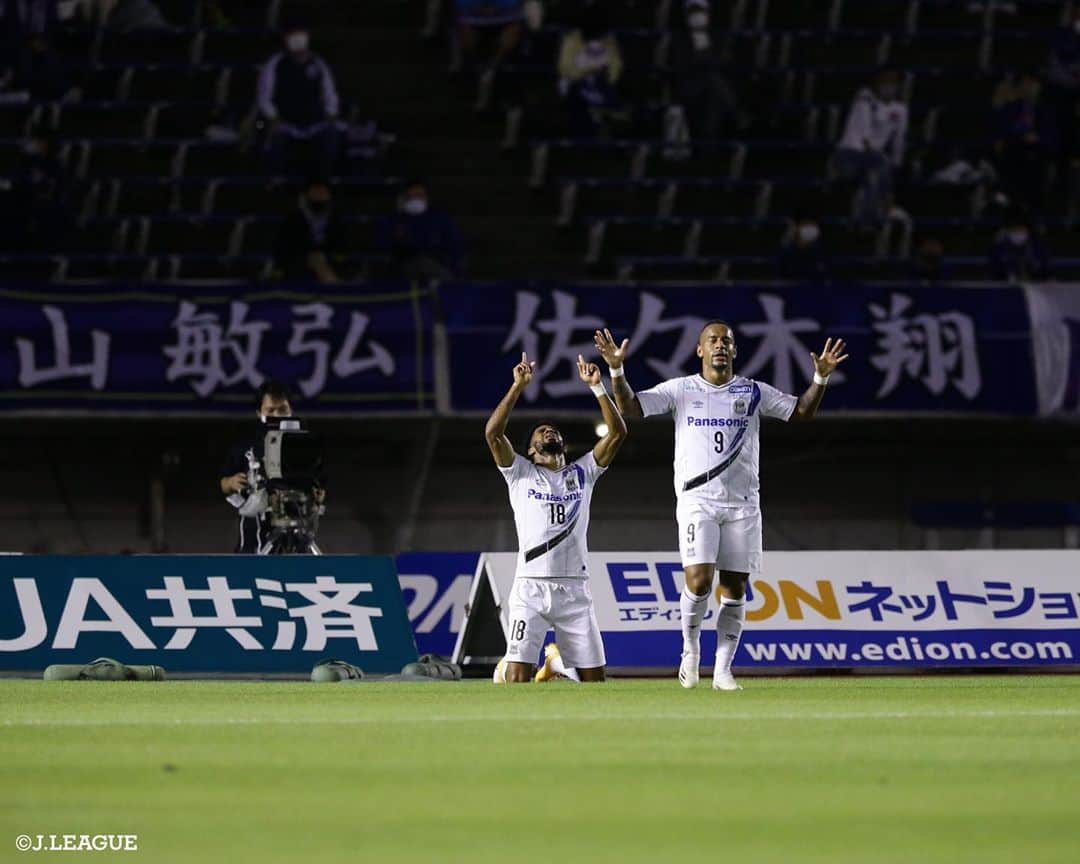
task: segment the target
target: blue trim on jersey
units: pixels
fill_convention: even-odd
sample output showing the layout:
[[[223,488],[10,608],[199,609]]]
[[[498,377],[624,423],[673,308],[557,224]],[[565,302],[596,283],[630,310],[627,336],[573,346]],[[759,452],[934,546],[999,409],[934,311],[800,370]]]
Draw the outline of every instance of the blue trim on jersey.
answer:
[[[753,392],[749,406],[748,417],[752,417],[761,399],[761,391],[759,386],[756,382],[752,382],[753,386]]]
[[[704,473],[685,482],[683,488],[684,492],[701,486],[715,478],[730,466],[741,453],[742,440],[749,426],[749,421],[746,426],[741,427],[732,440],[729,449],[729,456],[716,466]],[[756,382],[752,382],[753,390],[747,416],[748,421],[754,414],[760,402],[761,396],[761,390]]]
[[[572,467],[576,470],[580,492],[582,497],[576,501],[570,510],[567,517],[569,521],[575,520],[580,509],[581,505],[585,498],[585,473],[583,468],[575,462]]]

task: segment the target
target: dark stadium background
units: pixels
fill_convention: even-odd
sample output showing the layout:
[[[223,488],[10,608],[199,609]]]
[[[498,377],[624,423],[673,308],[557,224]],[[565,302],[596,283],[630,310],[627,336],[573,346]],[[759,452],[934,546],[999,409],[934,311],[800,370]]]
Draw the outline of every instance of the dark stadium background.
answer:
[[[830,243],[830,274],[806,287],[827,296],[832,281],[889,280],[915,285],[912,256],[922,238],[936,237],[945,249],[946,279],[990,280],[989,250],[1008,216],[993,187],[941,188],[929,179],[958,155],[993,160],[992,92],[1006,73],[1042,73],[1055,35],[1072,14],[1069,2],[966,3],[941,0],[713,0],[714,35],[743,116],[722,140],[695,147],[686,160],[666,161],[662,138],[681,3],[614,0],[608,4],[625,63],[624,99],[631,118],[616,136],[565,145],[566,121],[555,87],[555,52],[580,3],[550,0],[543,29],[528,34],[485,98],[466,65],[451,73],[449,4],[419,0],[307,0],[303,2],[157,0],[175,30],[131,34],[60,25],[54,47],[64,61],[64,92],[0,106],[0,176],[15,177],[27,134],[49,135],[68,184],[62,230],[0,253],[0,282],[73,293],[89,281],[127,285],[215,280],[242,292],[252,279],[275,278],[270,243],[304,178],[294,175],[268,186],[254,153],[204,134],[214,123],[239,130],[250,113],[258,65],[280,47],[280,22],[298,14],[311,29],[311,45],[332,67],[347,118],[376,125],[366,153],[332,184],[348,216],[348,247],[340,268],[369,285],[399,278],[392,256],[377,246],[377,220],[391,214],[403,180],[420,179],[461,230],[467,280],[634,280],[640,284],[701,280],[702,313],[723,312],[723,285],[775,281],[780,240],[795,212],[811,208]],[[766,547],[810,549],[1076,545],[1065,502],[1075,501],[1080,461],[1075,425],[1035,419],[840,416],[801,429],[766,423],[761,454]],[[46,552],[228,551],[235,529],[217,490],[217,468],[232,439],[250,430],[250,415],[238,407],[236,420],[95,418],[93,411],[58,417],[8,416],[0,427],[0,549]],[[482,417],[318,419],[330,452],[330,500],[320,539],[327,552],[514,548],[513,527],[503,490],[481,437]],[[911,114],[905,164],[896,174],[896,200],[911,218],[886,236],[850,225],[851,187],[827,181],[827,163],[854,94],[885,63],[896,67]],[[639,423],[598,493],[590,542],[595,549],[667,549],[672,543],[671,428]],[[1066,281],[1080,273],[1075,152],[1047,159],[1037,209],[1026,213],[1049,255],[1052,276]],[[567,437],[580,448],[594,439],[590,417],[565,417]],[[492,358],[491,405],[509,382],[509,365]],[[16,236],[17,212],[2,239]],[[925,507],[946,499],[955,508]]]

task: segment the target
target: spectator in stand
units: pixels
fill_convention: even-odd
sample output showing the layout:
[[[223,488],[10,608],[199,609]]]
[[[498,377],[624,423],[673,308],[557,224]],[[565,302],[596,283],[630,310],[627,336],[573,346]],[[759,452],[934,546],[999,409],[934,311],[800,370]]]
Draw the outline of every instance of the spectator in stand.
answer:
[[[559,90],[566,102],[571,134],[577,137],[593,137],[599,128],[622,113],[618,86],[624,69],[620,47],[612,31],[610,17],[605,6],[599,0],[581,10],[579,26],[563,34],[558,56]]]
[[[287,281],[314,281],[330,285],[340,281],[332,263],[333,257],[345,250],[343,223],[334,205],[332,193],[328,184],[321,180],[312,180],[299,198],[298,205],[286,218],[279,231],[274,244],[275,263]]]
[[[1037,211],[1041,210],[1047,175],[1045,166],[1055,158],[1057,150],[1057,139],[1053,116],[1040,99],[1041,85],[1034,73],[1008,74],[996,87],[992,98],[994,129],[994,150],[1001,189],[1012,203]]]
[[[910,278],[914,281],[921,284],[937,284],[948,281],[950,277],[949,269],[944,260],[945,250],[942,241],[936,237],[925,237],[919,241],[910,263]]]
[[[257,103],[260,114],[268,128],[266,140],[267,170],[272,174],[284,174],[290,162],[290,150],[302,144],[306,152],[301,173],[332,177],[336,164],[340,137],[338,125],[339,99],[332,72],[326,62],[309,48],[310,36],[308,29],[298,22],[286,26],[283,33],[285,50],[272,56],[263,67],[258,80]]]
[[[421,181],[409,181],[398,199],[398,212],[380,222],[378,233],[378,247],[392,255],[400,277],[412,279],[450,279],[461,275],[463,258],[461,235],[456,224],[447,212],[430,206],[427,186]]]
[[[27,139],[23,146],[23,154],[17,171],[13,179],[11,201],[17,218],[12,222],[17,240],[15,246],[19,251],[36,252],[50,252],[62,248],[70,226],[69,211],[69,186],[63,166],[55,154],[53,139],[39,133]]]
[[[690,134],[695,140],[716,141],[731,134],[737,129],[738,109],[736,91],[725,73],[725,65],[710,7],[710,0],[685,0],[682,10],[681,24],[674,30],[672,52],[672,77],[675,98],[684,113]]]
[[[990,251],[989,260],[992,278],[1009,282],[1042,280],[1049,275],[1049,264],[1045,250],[1029,219],[1022,209],[1013,207],[1009,210],[1003,222],[1003,226],[997,233]]]
[[[0,0],[0,91],[7,89],[27,93],[36,99],[47,100],[60,98],[66,90],[64,69],[56,43],[59,33],[59,15],[58,0]]]
[[[828,280],[830,273],[830,260],[818,219],[805,210],[800,210],[795,213],[782,237],[777,261],[780,278],[788,280],[820,283]]]
[[[901,100],[900,77],[896,69],[883,67],[876,75],[872,86],[861,88],[854,97],[841,138],[832,159],[832,173],[838,179],[858,182],[856,221],[866,227],[877,227],[888,217],[893,204],[893,170],[903,165],[908,121],[908,108]]]
[[[525,13],[523,0],[456,0],[457,33],[464,63],[467,69],[478,71],[482,78],[494,76],[494,70],[514,54],[522,38]]]
[[[171,24],[153,0],[99,0],[102,19],[106,28],[113,31],[126,33],[172,29]]]
[[[1067,25],[1058,31],[1052,43],[1045,76],[1048,85],[1046,95],[1048,104],[1052,110],[1059,138],[1059,179],[1064,182],[1071,162],[1080,156],[1080,124],[1077,117],[1077,111],[1080,106],[1080,4],[1074,4],[1071,19]]]

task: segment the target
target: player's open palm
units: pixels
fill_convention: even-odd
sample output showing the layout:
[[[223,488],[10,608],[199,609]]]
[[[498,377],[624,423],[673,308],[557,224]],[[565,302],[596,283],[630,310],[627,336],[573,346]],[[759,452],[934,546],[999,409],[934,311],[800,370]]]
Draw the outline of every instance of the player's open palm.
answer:
[[[602,330],[596,330],[594,336],[594,343],[601,356],[610,368],[620,368],[623,364],[627,351],[629,340],[625,338],[620,344],[616,344],[610,331],[606,328]]]
[[[581,379],[586,385],[593,386],[597,385],[601,383],[601,373],[597,364],[587,362],[580,353],[577,359],[577,366]]]
[[[536,365],[535,361],[528,361],[526,353],[522,351],[521,360],[513,369],[514,384],[525,388],[531,381]]]
[[[844,353],[845,343],[841,338],[834,341],[828,337],[821,355],[810,352],[817,374],[823,377],[830,375],[838,366],[842,362],[850,356]]]

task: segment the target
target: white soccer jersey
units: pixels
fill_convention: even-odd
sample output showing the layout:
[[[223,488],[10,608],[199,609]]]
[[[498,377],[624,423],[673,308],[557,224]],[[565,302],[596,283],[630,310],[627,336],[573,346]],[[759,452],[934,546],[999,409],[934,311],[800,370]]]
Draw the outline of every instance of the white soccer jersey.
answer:
[[[759,507],[759,432],[761,416],[790,420],[798,399],[766,384],[736,375],[724,386],[712,385],[699,374],[666,381],[637,394],[644,416],[672,413],[675,423],[674,481],[677,499],[695,497],[716,504],[744,507]]]
[[[587,578],[587,534],[592,491],[595,480],[606,470],[598,465],[591,451],[559,471],[546,469],[517,454],[511,466],[498,468],[508,484],[519,544],[516,574],[518,578]]]

